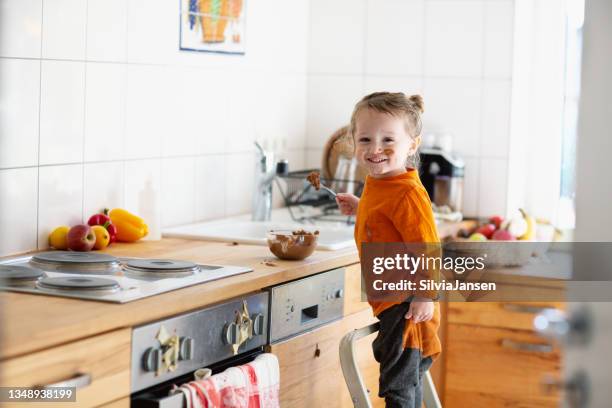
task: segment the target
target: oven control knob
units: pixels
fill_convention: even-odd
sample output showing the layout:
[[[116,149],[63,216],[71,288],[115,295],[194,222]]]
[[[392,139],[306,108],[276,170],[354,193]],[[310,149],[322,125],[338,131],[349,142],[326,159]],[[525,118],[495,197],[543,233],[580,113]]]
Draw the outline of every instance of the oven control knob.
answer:
[[[158,370],[161,366],[161,362],[162,354],[160,349],[156,348],[150,347],[145,352],[143,356],[143,369],[148,372],[154,372]]]
[[[342,289],[337,289],[339,290],[336,290],[334,295],[336,299],[342,298],[344,294]]]
[[[238,325],[234,322],[233,322],[226,324],[226,325],[224,329],[224,339],[226,343],[231,345],[237,343],[240,334],[240,330]]]
[[[253,335],[255,336],[264,334],[264,315],[259,313],[252,317],[253,325]]]
[[[179,360],[189,360],[193,359],[194,349],[194,342],[193,338],[187,337],[181,337],[179,344]]]

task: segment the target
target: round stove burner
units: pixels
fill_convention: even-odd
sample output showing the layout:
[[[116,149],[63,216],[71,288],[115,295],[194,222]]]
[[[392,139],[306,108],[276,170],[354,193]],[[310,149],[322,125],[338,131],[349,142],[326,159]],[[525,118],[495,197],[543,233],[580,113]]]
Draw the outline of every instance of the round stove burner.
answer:
[[[35,255],[30,259],[30,263],[42,269],[70,273],[86,273],[111,274],[119,270],[121,265],[119,259],[113,256],[106,254],[87,252],[57,251],[41,252]]]
[[[126,265],[129,267],[133,267],[143,269],[148,269],[161,272],[166,271],[170,271],[192,269],[197,269],[198,265],[192,262],[182,261],[163,259],[135,259],[127,262]]]
[[[114,292],[120,289],[120,285],[115,280],[95,277],[82,277],[49,277],[41,279],[37,283],[37,287],[41,289],[57,291],[76,291],[101,292]]]
[[[128,274],[130,273],[141,276],[148,276],[179,277],[191,275],[200,271],[200,267],[196,264],[192,262],[163,259],[131,259],[125,265],[125,270]]]
[[[43,277],[46,276],[44,272],[40,270],[16,265],[0,265],[0,284],[17,285],[22,285],[36,282]]]
[[[67,263],[71,264],[76,263],[82,264],[99,263],[106,263],[119,262],[116,257],[106,254],[90,252],[57,251],[49,251],[36,254],[31,259],[38,262],[61,263]]]

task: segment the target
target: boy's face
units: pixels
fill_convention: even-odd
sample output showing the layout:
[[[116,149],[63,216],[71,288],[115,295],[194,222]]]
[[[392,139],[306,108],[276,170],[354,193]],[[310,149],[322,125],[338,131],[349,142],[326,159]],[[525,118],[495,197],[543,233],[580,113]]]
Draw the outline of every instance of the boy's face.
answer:
[[[360,165],[367,169],[370,175],[375,178],[396,175],[404,172],[407,158],[415,153],[420,141],[420,136],[414,138],[409,135],[406,129],[405,122],[402,118],[368,109],[358,112],[354,134],[355,148],[355,155]]]

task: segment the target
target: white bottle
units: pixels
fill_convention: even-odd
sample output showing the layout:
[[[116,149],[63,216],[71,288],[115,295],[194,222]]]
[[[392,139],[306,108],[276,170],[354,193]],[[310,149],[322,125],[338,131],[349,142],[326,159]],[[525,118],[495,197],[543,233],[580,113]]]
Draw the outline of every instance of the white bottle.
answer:
[[[159,202],[159,196],[154,189],[151,177],[149,177],[146,182],[144,189],[139,192],[139,215],[144,219],[148,226],[148,234],[143,239],[148,241],[161,240],[161,214]]]

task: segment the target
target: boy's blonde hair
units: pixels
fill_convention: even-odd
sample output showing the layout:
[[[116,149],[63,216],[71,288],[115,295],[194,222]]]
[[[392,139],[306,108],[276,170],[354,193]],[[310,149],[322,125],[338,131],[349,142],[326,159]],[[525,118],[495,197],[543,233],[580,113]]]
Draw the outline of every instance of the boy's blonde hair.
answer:
[[[354,141],[354,134],[356,127],[356,122],[358,114],[365,109],[371,109],[375,111],[388,114],[405,119],[407,132],[413,139],[421,135],[422,127],[421,115],[424,111],[424,102],[421,95],[417,95],[407,96],[403,93],[399,92],[395,93],[387,92],[374,92],[364,97],[356,104],[351,117],[348,134],[349,138]],[[418,167],[418,152],[414,157],[408,158],[408,163],[414,167]]]
[[[351,117],[349,133],[353,136],[355,130],[357,117],[360,111],[367,108],[383,113],[405,118],[408,132],[412,137],[420,136],[422,128],[421,115],[424,111],[424,103],[421,95],[417,95],[407,96],[403,93],[379,92],[375,92],[364,97],[356,104]]]

